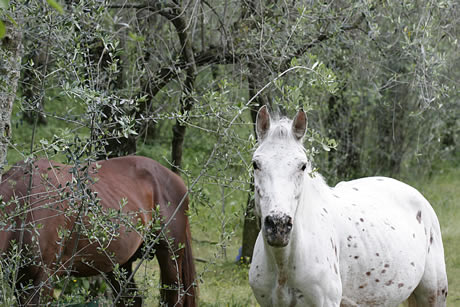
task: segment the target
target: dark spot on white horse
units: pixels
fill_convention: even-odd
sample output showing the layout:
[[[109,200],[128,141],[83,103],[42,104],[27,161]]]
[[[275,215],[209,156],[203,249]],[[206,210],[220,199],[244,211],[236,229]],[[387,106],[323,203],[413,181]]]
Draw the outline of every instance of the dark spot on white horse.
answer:
[[[393,226],[390,227],[392,228],[390,229],[395,230],[395,227]]]
[[[378,257],[379,255],[380,257],[379,253],[374,254]]]
[[[364,232],[365,230],[363,227],[362,231]]]
[[[413,233],[413,237],[415,240],[415,233]]]
[[[360,257],[358,256],[354,256],[354,259],[358,259]]]
[[[322,208],[325,213],[328,213],[328,211],[324,208]]]
[[[410,264],[415,267],[415,263],[413,262],[410,263]]]
[[[431,229],[430,231],[430,244],[434,243],[433,242],[433,234]]]
[[[258,267],[260,266],[256,265],[256,269],[260,268]]]
[[[348,247],[351,247],[351,244],[347,244]]]
[[[359,288],[361,289],[367,286],[367,282],[366,284],[360,285]]]
[[[367,274],[365,275],[370,276],[371,274],[371,272],[369,271],[365,273]]]
[[[354,203],[352,203],[352,206],[358,206]]]
[[[338,195],[334,194],[333,195],[333,196],[339,199],[340,197]]]
[[[348,217],[348,220],[351,221],[351,219],[352,218]]]
[[[402,288],[404,285],[404,283],[399,283],[398,286],[398,288]]]
[[[384,269],[380,272],[383,274],[387,271]]]
[[[447,296],[447,292],[448,294],[447,288],[443,288],[445,289],[442,289],[442,293],[446,298]]]
[[[336,257],[338,256],[337,247],[338,246],[334,246],[334,249]]]
[[[419,223],[421,223],[421,219],[422,213],[420,210],[417,212],[416,218]]]
[[[337,275],[338,275],[338,271],[337,266],[334,262],[334,270]]]
[[[392,282],[394,281],[390,280],[386,282],[385,285],[388,286],[392,285],[394,283]]]
[[[356,242],[353,246],[355,248],[359,247],[358,246]]]
[[[364,222],[364,219],[362,218],[359,219],[361,220],[359,221]]]
[[[352,237],[350,234],[347,238],[348,241],[351,241]]]
[[[376,281],[377,283],[381,281],[379,279],[375,279],[375,283]]]
[[[358,188],[354,187],[353,186],[353,190],[358,191],[359,191]]]
[[[387,268],[391,266],[389,264],[385,264],[384,267]]]

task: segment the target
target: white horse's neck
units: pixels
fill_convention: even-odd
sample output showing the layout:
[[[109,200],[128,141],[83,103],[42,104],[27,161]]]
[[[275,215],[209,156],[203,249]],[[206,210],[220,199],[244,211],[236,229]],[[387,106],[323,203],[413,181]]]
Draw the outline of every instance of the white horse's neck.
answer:
[[[328,198],[332,197],[329,186],[325,182],[323,178],[320,174],[312,174],[308,170],[305,174],[304,184],[298,207],[294,219],[294,225],[289,244],[283,248],[269,246],[265,241],[265,247],[273,264],[277,268],[278,278],[282,282],[290,268],[291,263],[296,251],[299,246],[303,249],[310,243],[305,241],[305,232],[313,233],[319,235],[323,233],[318,227],[318,220],[320,215],[328,214]]]
[[[315,173],[309,170],[305,175],[305,179],[302,192],[299,206],[296,215],[296,219],[301,219],[304,226],[306,222],[310,223],[315,224],[314,214],[321,210],[330,203],[331,193],[331,189],[326,183],[322,176],[318,173]]]

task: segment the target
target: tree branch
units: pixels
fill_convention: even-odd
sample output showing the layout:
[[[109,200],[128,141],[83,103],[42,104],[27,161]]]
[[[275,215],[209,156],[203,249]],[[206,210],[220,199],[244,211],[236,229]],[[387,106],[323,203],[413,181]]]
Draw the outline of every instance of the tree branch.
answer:
[[[308,50],[314,47],[320,43],[329,39],[339,32],[339,33],[353,30],[358,28],[359,26],[365,18],[365,14],[361,14],[353,24],[349,25],[345,25],[341,27],[337,32],[322,33],[315,39],[309,43],[303,46],[298,49],[281,63],[280,67],[282,72],[283,71],[290,67],[289,66],[293,58],[298,57],[302,55]]]

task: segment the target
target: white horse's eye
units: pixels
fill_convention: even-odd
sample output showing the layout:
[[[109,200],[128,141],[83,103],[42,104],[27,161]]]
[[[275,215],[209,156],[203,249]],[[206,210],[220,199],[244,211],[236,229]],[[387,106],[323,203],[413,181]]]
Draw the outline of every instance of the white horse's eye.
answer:
[[[302,170],[300,171],[305,171],[305,170],[307,166],[307,164],[305,163],[303,163],[300,168]]]
[[[254,171],[255,170],[259,170],[260,168],[257,162],[255,161],[252,162],[253,166]]]

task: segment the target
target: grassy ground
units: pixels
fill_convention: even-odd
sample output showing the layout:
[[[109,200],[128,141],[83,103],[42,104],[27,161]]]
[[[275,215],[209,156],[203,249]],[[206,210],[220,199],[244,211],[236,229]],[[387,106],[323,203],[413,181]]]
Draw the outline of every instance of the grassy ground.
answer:
[[[419,189],[431,203],[438,216],[441,225],[449,285],[448,298],[447,306],[460,306],[460,227],[459,223],[460,217],[460,166],[452,169],[448,168],[432,177],[431,179],[412,184]]]

